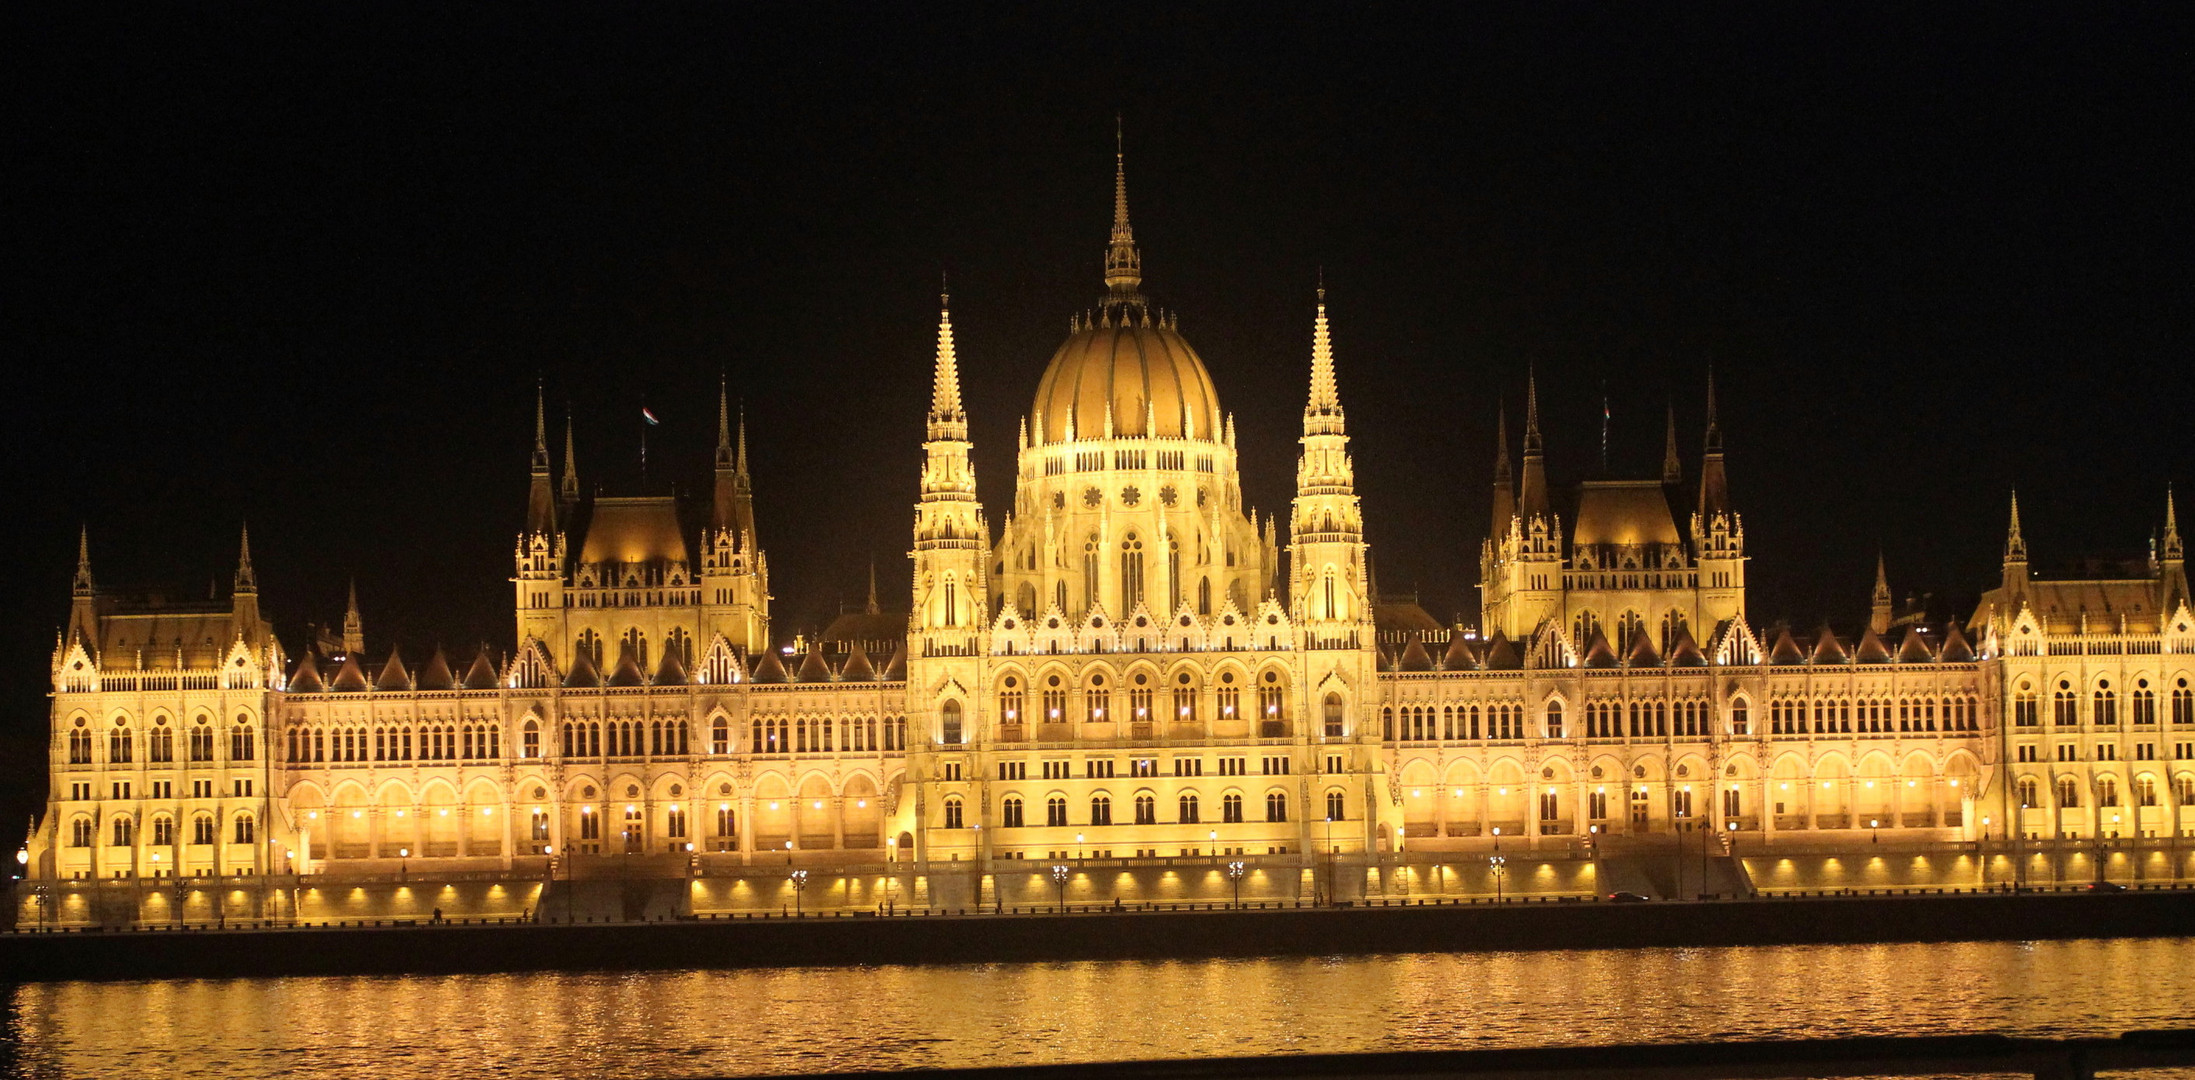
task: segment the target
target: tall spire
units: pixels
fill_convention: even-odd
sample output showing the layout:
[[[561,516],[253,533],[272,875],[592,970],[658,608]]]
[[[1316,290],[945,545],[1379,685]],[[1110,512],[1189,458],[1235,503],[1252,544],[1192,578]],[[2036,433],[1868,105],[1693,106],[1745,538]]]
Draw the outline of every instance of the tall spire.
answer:
[[[72,585],[72,592],[79,596],[90,596],[95,590],[95,586],[88,553],[88,525],[80,525],[78,561]]]
[[[1707,376],[1706,399],[1706,429],[1704,440],[1699,510],[1704,524],[1716,515],[1728,513],[1731,509],[1724,463],[1724,445],[1719,423],[1714,377],[1711,367]]]
[[[875,615],[880,613],[880,607],[877,590],[876,565],[873,556],[869,562],[868,592],[865,610],[868,615]]]
[[[536,410],[536,428],[531,460],[531,477],[525,533],[529,535],[553,535],[556,531],[556,494],[552,480],[551,461],[547,443],[543,387],[537,379]]]
[[[2186,574],[2183,541],[2178,531],[2173,494],[2168,484],[2165,519],[2159,561],[2157,569],[2160,579],[2159,607],[2161,612],[2171,614],[2189,600],[2189,585]]]
[[[2183,541],[2177,529],[2175,501],[2169,484],[2162,542],[2162,558],[2169,561],[2183,559],[2184,555]]]
[[[941,293],[941,312],[937,338],[932,407],[929,414],[930,440],[946,439],[965,440],[967,421],[963,410],[950,315],[949,293]]]
[[[1344,416],[1338,393],[1330,327],[1325,302],[1325,292],[1322,281],[1317,291],[1318,300],[1314,326],[1312,367],[1309,394],[1304,421],[1306,434],[1344,434]]]
[[[752,498],[745,467],[744,416],[740,418],[738,443],[735,448],[727,388],[720,375],[719,400],[719,430],[715,458],[710,525],[712,540],[733,541],[752,547]]]
[[[1105,280],[1109,293],[1105,304],[1140,301],[1140,255],[1135,247],[1128,211],[1124,158],[1124,139],[1120,118],[1116,115],[1116,169],[1114,189],[1114,218],[1109,249],[1105,261]]]
[[[244,523],[241,532],[239,561],[234,580],[234,588],[237,593],[256,593],[256,578],[251,558],[248,523]]]
[[[731,433],[726,380],[720,373],[719,398],[719,437],[716,449],[716,467],[721,470],[733,468],[735,464]]]
[[[2022,528],[2016,489],[2011,492],[2008,530],[2004,552],[2004,560],[2006,564],[2018,563],[2023,564],[2028,561],[2028,551],[2022,533]]]
[[[1665,438],[1665,450],[1663,468],[1663,484],[1670,486],[1681,484],[1682,472],[1677,443],[1677,433],[1673,404],[1668,405]]]
[[[1497,418],[1497,447],[1494,464],[1493,497],[1490,534],[1497,542],[1508,530],[1511,519],[1516,515],[1506,421],[1506,403],[1499,407]]]
[[[734,469],[744,486],[748,481],[747,430],[744,417],[743,405],[738,417]]]
[[[1870,629],[1878,635],[1889,632],[1893,619],[1893,597],[1887,581],[1886,566],[1883,554],[1879,548],[1875,582],[1871,595],[1871,606]]]
[[[580,495],[580,482],[576,467],[576,456],[572,418],[568,410],[565,440],[564,471],[561,481],[561,496],[563,507],[567,514],[571,512]]]
[[[350,581],[346,613],[343,622],[343,648],[347,654],[358,656],[363,654],[365,647],[355,577]]]
[[[1543,446],[1540,433],[1536,383],[1536,368],[1528,368],[1526,426],[1523,442],[1523,469],[1518,496],[1518,512],[1527,519],[1548,514],[1549,504],[1545,475]]]

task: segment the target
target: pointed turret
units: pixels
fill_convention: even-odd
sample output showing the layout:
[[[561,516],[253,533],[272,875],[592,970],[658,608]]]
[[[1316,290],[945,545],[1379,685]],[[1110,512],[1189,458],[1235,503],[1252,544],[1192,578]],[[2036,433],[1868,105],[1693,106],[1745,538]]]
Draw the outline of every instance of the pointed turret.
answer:
[[[1543,447],[1539,423],[1536,383],[1536,370],[1528,371],[1528,384],[1525,429],[1523,440],[1523,472],[1519,493],[1519,514],[1528,519],[1546,515],[1549,507],[1549,498],[1546,484]]]
[[[1720,429],[1713,372],[1709,371],[1707,386],[1707,415],[1701,478],[1699,513],[1704,520],[1711,521],[1717,514],[1728,514],[1731,510],[1725,472],[1723,436]]]
[[[1322,283],[1317,292],[1318,299],[1314,325],[1309,396],[1304,416],[1304,435],[1340,435],[1345,433],[1344,413],[1339,399],[1330,328],[1325,302],[1325,290]]]
[[[1498,544],[1507,531],[1516,511],[1516,505],[1506,423],[1506,408],[1504,404],[1497,413],[1497,445],[1494,463],[1491,526],[1489,536]]]
[[[556,533],[557,503],[551,472],[551,461],[547,440],[543,388],[537,382],[536,429],[531,459],[531,471],[526,532],[530,536],[552,536]]]
[[[1318,291],[1312,339],[1312,364],[1290,531],[1289,598],[1298,631],[1321,647],[1356,647],[1370,635],[1376,595],[1369,548],[1364,542],[1360,500],[1354,491],[1353,470],[1338,389],[1330,323],[1322,284]]]
[[[561,510],[568,520],[575,512],[581,493],[579,476],[576,467],[576,451],[572,417],[568,411],[565,438],[565,450],[563,472],[560,485]]]
[[[948,439],[965,440],[967,435],[966,415],[963,409],[949,305],[950,294],[941,292],[941,312],[937,334],[933,381],[933,397],[929,415],[929,439],[934,440]]]
[[[722,536],[729,536],[735,545],[744,550],[751,549],[752,511],[751,487],[745,466],[745,428],[743,414],[740,419],[738,444],[735,449],[726,385],[720,377],[719,398],[719,430],[715,456],[712,506],[710,524],[710,539],[712,543]]]
[[[867,597],[865,607],[865,614],[873,616],[880,614],[881,610],[877,590],[877,583],[875,562],[872,557],[869,568]]]
[[[233,580],[232,605],[232,638],[252,642],[255,646],[259,640],[260,618],[256,577],[251,558],[248,524],[241,527],[238,565]]]
[[[354,656],[364,653],[365,643],[355,581],[350,582],[346,612],[343,623],[342,636],[344,653]]]
[[[2004,549],[2002,572],[2002,586],[2005,591],[2007,612],[2017,610],[2017,598],[2024,595],[2028,576],[2028,549],[2023,537],[2017,493],[2016,488],[2011,492],[2008,528]]]
[[[248,523],[241,527],[239,563],[234,578],[234,590],[237,595],[256,594],[256,576],[252,563],[249,539]]]
[[[1876,579],[1871,596],[1871,608],[1870,629],[1877,634],[1886,634],[1891,627],[1893,619],[1893,598],[1887,579],[1884,557],[1879,550]]]
[[[1675,487],[1682,483],[1682,469],[1678,449],[1677,431],[1673,403],[1667,407],[1667,417],[1665,429],[1665,445],[1662,478],[1663,485]]]
[[[2163,532],[2159,547],[2160,613],[2171,613],[2181,603],[2189,599],[2189,586],[2186,574],[2183,541],[2178,531],[2173,494],[2168,486]]]
[[[913,626],[917,634],[930,630],[950,638],[954,648],[967,648],[969,635],[988,622],[988,583],[984,551],[990,541],[977,494],[966,415],[963,407],[949,306],[949,293],[941,293],[933,383],[914,531]]]
[[[88,551],[88,526],[80,526],[78,561],[72,584],[72,603],[67,635],[70,641],[80,643],[95,656],[99,640],[97,621],[97,591],[91,568]]]

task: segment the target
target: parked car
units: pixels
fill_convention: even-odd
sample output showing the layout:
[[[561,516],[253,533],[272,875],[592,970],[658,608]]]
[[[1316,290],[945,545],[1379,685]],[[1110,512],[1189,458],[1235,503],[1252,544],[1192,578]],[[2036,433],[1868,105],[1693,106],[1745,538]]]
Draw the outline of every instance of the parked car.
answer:
[[[1637,903],[1649,901],[1649,897],[1635,892],[1625,891],[1618,891],[1609,893],[1606,900],[1613,903]]]
[[[2100,880],[2090,883],[2087,887],[2087,891],[2094,893],[2121,893],[2127,891],[2126,886],[2105,880]]]

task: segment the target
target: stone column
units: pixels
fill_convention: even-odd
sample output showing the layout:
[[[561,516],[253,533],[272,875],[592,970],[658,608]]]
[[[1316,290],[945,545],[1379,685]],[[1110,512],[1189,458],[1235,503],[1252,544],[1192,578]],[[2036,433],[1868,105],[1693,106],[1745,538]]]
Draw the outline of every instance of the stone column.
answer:
[[[751,865],[753,861],[755,838],[753,821],[754,815],[755,799],[752,794],[744,794],[739,797],[737,811],[739,817],[736,825],[738,829],[738,841],[741,865]]]
[[[846,800],[843,794],[832,796],[831,803],[832,808],[833,846],[834,850],[842,850],[846,848],[844,812]]]

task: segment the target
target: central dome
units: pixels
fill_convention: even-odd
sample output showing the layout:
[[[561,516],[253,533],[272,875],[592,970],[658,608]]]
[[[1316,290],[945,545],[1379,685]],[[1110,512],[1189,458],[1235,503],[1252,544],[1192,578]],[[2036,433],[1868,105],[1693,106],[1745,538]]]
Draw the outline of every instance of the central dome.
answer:
[[[1206,367],[1188,342],[1170,326],[1157,321],[1124,319],[1112,325],[1085,323],[1056,351],[1040,381],[1032,411],[1040,443],[1066,442],[1070,432],[1078,439],[1102,438],[1109,404],[1113,436],[1217,439],[1221,413],[1214,385]]]

